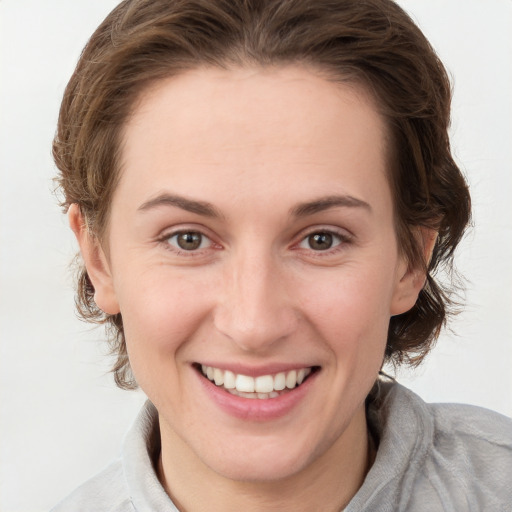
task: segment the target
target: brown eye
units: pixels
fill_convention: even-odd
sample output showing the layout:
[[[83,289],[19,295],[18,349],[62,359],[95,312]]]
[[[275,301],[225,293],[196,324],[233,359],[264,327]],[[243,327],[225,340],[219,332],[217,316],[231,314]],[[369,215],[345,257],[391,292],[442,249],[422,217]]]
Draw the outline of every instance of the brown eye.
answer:
[[[192,251],[203,248],[208,241],[207,237],[198,232],[188,231],[190,232],[181,232],[176,234],[169,237],[168,242],[179,249],[186,251]]]
[[[327,250],[331,248],[333,244],[333,238],[332,234],[328,233],[314,233],[307,237],[309,247],[314,250],[319,251]]]
[[[326,251],[335,247],[343,243],[345,240],[343,236],[327,231],[317,231],[319,232],[314,232],[305,237],[300,244],[300,248],[307,249],[319,252],[322,251]]]

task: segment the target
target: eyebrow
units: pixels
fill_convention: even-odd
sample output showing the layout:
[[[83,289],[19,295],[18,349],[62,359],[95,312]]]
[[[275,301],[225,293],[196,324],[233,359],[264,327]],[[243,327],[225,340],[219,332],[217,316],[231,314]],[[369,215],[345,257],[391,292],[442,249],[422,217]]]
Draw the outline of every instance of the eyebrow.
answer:
[[[204,201],[192,200],[181,196],[163,193],[142,204],[138,209],[138,211],[146,211],[163,206],[167,206],[176,207],[184,210],[193,213],[203,216],[214,218],[218,218],[222,217],[221,213],[210,203]]]
[[[220,218],[224,216],[209,202],[188,199],[181,196],[166,193],[162,193],[154,198],[142,204],[138,209],[140,211],[146,211],[163,206],[168,206],[175,207],[203,216],[214,218]],[[291,209],[290,214],[295,217],[303,217],[324,211],[331,208],[341,207],[362,208],[371,211],[371,206],[366,202],[349,195],[333,195],[320,198],[312,201],[301,203]]]
[[[372,211],[371,205],[362,200],[349,195],[332,195],[317,199],[313,201],[302,203],[294,207],[291,211],[291,215],[297,217],[302,217],[312,215],[326,210],[332,208],[339,207],[362,208],[370,212]]]

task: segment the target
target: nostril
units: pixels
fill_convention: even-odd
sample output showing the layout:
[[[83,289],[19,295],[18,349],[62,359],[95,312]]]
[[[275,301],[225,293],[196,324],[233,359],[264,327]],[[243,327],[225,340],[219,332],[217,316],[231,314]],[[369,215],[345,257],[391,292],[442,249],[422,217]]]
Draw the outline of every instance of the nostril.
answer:
[[[287,311],[285,307],[274,307],[270,305],[258,307],[243,307],[242,303],[237,306],[233,306],[229,311],[227,307],[222,311],[216,312],[214,323],[216,329],[240,348],[246,352],[263,353],[276,343],[282,341],[295,333],[298,327],[297,318],[293,311]]]

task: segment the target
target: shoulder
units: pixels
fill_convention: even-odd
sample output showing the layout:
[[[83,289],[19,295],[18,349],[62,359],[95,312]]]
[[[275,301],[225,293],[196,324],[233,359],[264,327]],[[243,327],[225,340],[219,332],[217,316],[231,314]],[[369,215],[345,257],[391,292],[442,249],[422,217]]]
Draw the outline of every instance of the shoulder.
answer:
[[[477,454],[481,451],[495,450],[502,455],[508,463],[512,454],[512,419],[491,410],[476,406],[464,404],[440,403],[425,403],[416,393],[394,382],[385,389],[383,402],[387,407],[384,420],[388,425],[403,431],[421,429],[426,441],[434,448],[454,456],[458,453]]]
[[[512,500],[512,420],[497,413],[478,407],[454,404],[427,404],[416,394],[395,382],[381,382],[369,403],[368,424],[379,440],[376,459],[362,487],[347,511],[379,510],[437,512],[449,510],[510,512]]]
[[[134,512],[135,510],[131,502],[123,473],[123,468],[121,460],[117,460],[95,476],[83,484],[74,491],[66,498],[53,508],[51,512],[95,512],[99,511],[110,512]]]
[[[140,412],[124,440],[121,452],[121,458],[117,460],[100,473],[82,485],[54,508],[51,512],[130,512],[141,511],[176,512],[177,510],[161,485],[155,470],[155,463],[160,450],[160,440],[158,420],[158,413],[152,404],[148,400]]]
[[[504,492],[508,492],[508,496],[512,501],[512,419],[506,417],[495,412],[480,407],[458,404],[431,404],[427,406],[433,418],[433,429],[432,446],[430,458],[438,469],[442,468],[451,474],[451,478],[474,483],[481,492],[493,493],[498,496]]]
[[[412,392],[401,387],[396,390],[400,393],[407,393],[411,404],[415,404],[417,418],[416,429],[417,440],[422,439],[423,450],[415,451],[414,462],[417,470],[415,474],[413,487],[418,491],[415,497],[411,497],[411,503],[428,496],[431,503],[438,503],[441,511],[447,503],[467,511],[489,510],[506,511],[512,502],[512,420],[493,411],[474,406],[461,404],[427,404]]]
[[[442,436],[462,438],[470,442],[470,446],[494,446],[502,448],[505,453],[512,453],[512,419],[488,409],[471,405],[443,403],[445,404],[427,404],[428,408],[433,417],[435,429],[438,435]]]

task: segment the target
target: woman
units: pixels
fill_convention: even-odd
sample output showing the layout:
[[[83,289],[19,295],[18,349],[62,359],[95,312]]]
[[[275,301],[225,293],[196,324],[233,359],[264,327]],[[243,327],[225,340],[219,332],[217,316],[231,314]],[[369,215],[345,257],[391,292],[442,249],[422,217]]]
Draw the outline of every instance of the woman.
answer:
[[[446,73],[426,39],[401,9],[389,1],[194,1],[172,2],[125,1],[108,16],[89,41],[64,96],[54,150],[71,226],[79,242],[84,262],[79,284],[79,306],[84,317],[109,325],[117,358],[114,375],[121,388],[140,386],[150,399],[127,438],[121,459],[75,492],[55,510],[504,510],[511,500],[512,428],[509,419],[470,407],[428,406],[411,392],[378,376],[384,362],[417,364],[425,357],[445,320],[450,302],[432,275],[439,266],[448,264],[469,220],[470,202],[466,184],[451,156],[448,138],[450,88]]]

